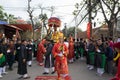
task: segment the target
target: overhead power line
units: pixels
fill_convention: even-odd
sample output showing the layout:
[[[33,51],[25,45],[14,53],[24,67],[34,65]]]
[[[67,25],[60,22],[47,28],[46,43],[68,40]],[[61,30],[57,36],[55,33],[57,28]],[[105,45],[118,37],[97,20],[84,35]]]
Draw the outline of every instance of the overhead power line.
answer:
[[[77,14],[69,24],[69,26],[72,22],[76,21],[75,20],[78,16],[84,7],[85,7],[86,3],[84,3],[80,10],[79,9]]]
[[[5,10],[14,9],[27,9],[27,7],[4,7]],[[66,7],[75,6],[73,5],[62,5],[60,6],[54,6],[55,8],[62,7]],[[31,7],[35,9],[41,9],[38,7]],[[43,7],[46,8],[47,9],[52,7],[50,6],[48,7]]]

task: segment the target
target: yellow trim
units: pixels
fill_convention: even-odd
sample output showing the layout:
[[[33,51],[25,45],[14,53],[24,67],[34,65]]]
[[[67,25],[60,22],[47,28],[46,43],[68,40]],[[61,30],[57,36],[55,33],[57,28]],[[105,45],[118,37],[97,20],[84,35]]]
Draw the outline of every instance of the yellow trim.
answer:
[[[112,60],[116,61],[120,56],[120,53],[116,54],[118,55]]]

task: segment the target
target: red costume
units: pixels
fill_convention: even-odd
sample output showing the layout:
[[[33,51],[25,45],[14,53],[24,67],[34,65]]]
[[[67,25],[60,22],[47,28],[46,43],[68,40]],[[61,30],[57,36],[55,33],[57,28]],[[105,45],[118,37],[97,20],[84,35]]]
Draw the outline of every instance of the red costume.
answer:
[[[56,43],[53,48],[52,52],[55,58],[55,69],[57,72],[58,76],[58,80],[62,80],[60,78],[60,74],[65,75],[68,75],[68,66],[67,61],[68,49],[66,45],[61,43]],[[66,80],[70,80],[68,76],[66,76],[65,79]],[[59,56],[59,54],[62,54],[62,56]]]
[[[68,58],[69,62],[73,62],[74,54],[74,45],[73,38],[71,36],[69,39],[69,48],[68,46],[69,51]]]
[[[118,65],[117,72],[115,78],[111,79],[112,80],[120,80],[120,42],[113,44],[113,47],[115,47],[118,53],[116,57],[115,56],[114,60],[115,62],[118,58]]]
[[[37,56],[37,60],[40,64],[41,67],[43,64],[43,55],[46,51],[46,50],[44,46],[45,40],[43,39],[38,45]]]

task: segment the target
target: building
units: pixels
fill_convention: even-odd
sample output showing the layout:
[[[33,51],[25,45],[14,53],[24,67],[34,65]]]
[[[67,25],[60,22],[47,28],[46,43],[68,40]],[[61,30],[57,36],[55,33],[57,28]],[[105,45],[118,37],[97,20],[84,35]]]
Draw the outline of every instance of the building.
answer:
[[[4,37],[4,35],[7,39],[8,38],[12,39],[14,35],[16,35],[17,32],[17,36],[16,37],[20,36],[18,34],[20,33],[18,32],[23,30],[15,26],[11,25],[4,21],[0,21],[0,38]]]

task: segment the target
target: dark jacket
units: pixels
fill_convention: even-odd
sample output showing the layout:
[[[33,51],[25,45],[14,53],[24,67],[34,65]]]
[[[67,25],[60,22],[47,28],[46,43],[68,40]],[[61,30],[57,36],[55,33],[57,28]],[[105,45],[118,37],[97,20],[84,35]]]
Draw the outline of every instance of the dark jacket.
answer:
[[[108,61],[114,60],[113,59],[113,49],[111,47],[107,47],[105,50],[105,54]]]

